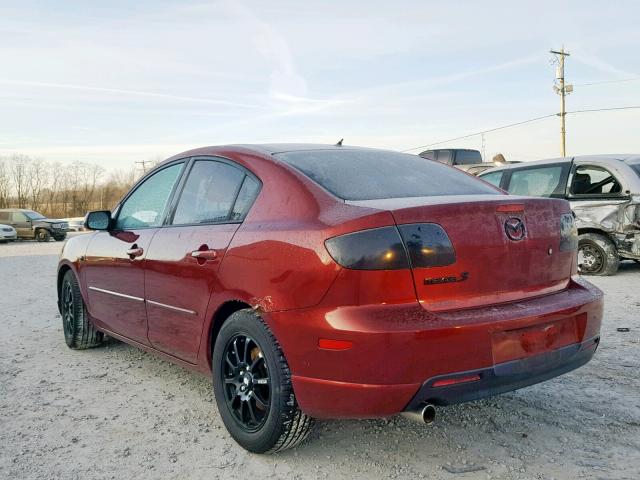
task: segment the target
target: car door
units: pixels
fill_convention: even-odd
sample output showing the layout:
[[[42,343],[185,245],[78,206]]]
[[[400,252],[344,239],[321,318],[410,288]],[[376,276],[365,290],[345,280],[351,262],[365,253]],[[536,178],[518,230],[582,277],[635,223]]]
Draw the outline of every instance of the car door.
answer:
[[[34,237],[34,233],[30,219],[22,212],[19,211],[11,213],[11,225],[16,229],[18,237],[25,238],[29,238]]]
[[[601,228],[606,224],[609,229],[612,224],[618,221],[618,206],[629,201],[630,197],[627,192],[627,186],[622,183],[619,177],[614,174],[606,165],[598,165],[593,162],[585,162],[576,161],[572,168],[567,190],[567,197],[576,216],[578,228],[590,227]]]
[[[565,162],[513,168],[507,169],[508,174],[503,179],[503,188],[513,195],[564,198],[567,179],[570,164]]]
[[[91,316],[101,328],[118,334],[140,343],[147,344],[147,320],[144,299],[144,265],[151,240],[164,221],[168,210],[168,206],[180,178],[185,162],[179,161],[168,165],[150,174],[138,183],[116,210],[109,230],[94,233],[89,243],[81,270],[88,293],[88,308]]]
[[[152,240],[146,259],[145,278],[148,324],[148,337],[152,347],[191,363],[196,363],[209,299],[212,292],[224,289],[217,276],[218,269],[232,238],[261,186],[259,181],[250,173],[240,166],[223,159],[199,158],[193,160],[181,193],[177,197],[166,226],[158,231]]]

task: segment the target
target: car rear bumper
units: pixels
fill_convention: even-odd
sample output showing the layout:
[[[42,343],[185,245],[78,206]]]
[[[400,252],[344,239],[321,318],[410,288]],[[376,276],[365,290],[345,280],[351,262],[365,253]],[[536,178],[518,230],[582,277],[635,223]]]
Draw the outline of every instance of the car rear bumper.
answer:
[[[549,379],[579,367],[593,357],[599,338],[603,304],[601,291],[583,280],[574,279],[565,291],[519,302],[434,314],[416,304],[374,305],[343,307],[318,306],[313,308],[269,313],[265,318],[281,343],[292,372],[292,379],[298,403],[307,414],[320,418],[371,418],[389,416],[426,402],[444,405],[473,400],[513,390]],[[434,387],[437,380],[464,377],[471,373],[479,378],[472,382]],[[345,342],[351,347],[338,350],[320,348],[319,339],[333,339]]]
[[[589,362],[595,353],[600,340],[599,336],[583,342],[574,344],[527,358],[515,360],[495,365],[491,367],[431,378],[422,385],[405,410],[410,411],[417,410],[422,405],[429,403],[436,405],[449,405],[476,400],[511,391],[548,380],[573,370]],[[438,387],[437,382],[445,382],[463,380],[459,383]]]

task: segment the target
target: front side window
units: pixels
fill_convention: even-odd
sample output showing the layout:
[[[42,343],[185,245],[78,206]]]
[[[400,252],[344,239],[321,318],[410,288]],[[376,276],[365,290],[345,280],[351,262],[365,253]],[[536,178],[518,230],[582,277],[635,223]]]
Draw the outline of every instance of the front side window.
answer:
[[[165,168],[155,173],[140,184],[121,206],[115,225],[116,230],[127,230],[160,226],[162,222],[171,193],[179,177],[184,163],[178,163]]]
[[[230,221],[233,207],[246,175],[242,169],[218,161],[204,160],[199,160],[194,163],[177,205],[172,224],[177,225],[217,223]]]
[[[620,184],[614,176],[607,170],[600,167],[583,165],[577,167],[572,178],[571,187],[570,191],[574,195],[619,195],[622,190]]]
[[[502,181],[503,171],[499,171],[497,172],[493,172],[481,175],[481,179],[497,187],[500,187],[501,179]]]
[[[31,220],[36,220],[43,219],[47,218],[45,216],[39,213],[32,211],[27,211],[23,213],[27,216],[25,217],[29,218]]]
[[[563,192],[564,190],[560,184],[562,177],[563,168],[561,164],[536,168],[529,168],[512,171],[511,177],[508,188],[509,193],[516,195],[550,197],[551,195]]]

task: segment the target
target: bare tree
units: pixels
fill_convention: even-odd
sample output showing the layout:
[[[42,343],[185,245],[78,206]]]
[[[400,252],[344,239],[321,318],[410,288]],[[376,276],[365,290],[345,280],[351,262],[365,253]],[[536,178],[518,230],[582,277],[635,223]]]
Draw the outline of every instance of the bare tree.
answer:
[[[0,158],[0,208],[5,208],[9,207],[10,185],[10,176],[8,164],[7,160],[3,158]]]
[[[19,154],[11,156],[10,168],[11,176],[16,197],[18,208],[26,208],[29,194],[29,186],[28,171],[31,160],[28,156]]]
[[[42,192],[47,183],[47,178],[49,173],[48,166],[42,159],[34,159],[28,163],[27,173],[28,179],[30,199],[31,204],[30,209],[38,211],[40,208],[42,197]]]

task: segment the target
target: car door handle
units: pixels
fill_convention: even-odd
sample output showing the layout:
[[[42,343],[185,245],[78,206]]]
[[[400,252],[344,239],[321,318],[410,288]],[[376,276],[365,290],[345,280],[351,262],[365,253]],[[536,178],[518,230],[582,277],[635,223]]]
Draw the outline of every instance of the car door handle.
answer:
[[[126,253],[130,258],[131,259],[142,256],[144,252],[143,248],[137,247],[138,246],[133,246],[132,248],[127,250]]]
[[[213,260],[217,258],[217,251],[213,249],[207,249],[203,250],[196,250],[190,253],[193,258],[205,260]]]

